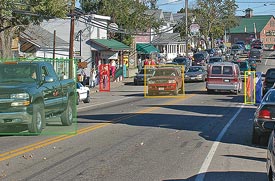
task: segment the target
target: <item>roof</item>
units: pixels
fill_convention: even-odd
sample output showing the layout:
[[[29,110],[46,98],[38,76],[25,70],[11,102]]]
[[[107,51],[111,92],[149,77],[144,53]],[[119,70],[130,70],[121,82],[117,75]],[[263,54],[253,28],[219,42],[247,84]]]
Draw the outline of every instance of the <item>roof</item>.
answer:
[[[113,51],[125,50],[129,50],[130,48],[130,47],[120,42],[113,39],[91,39],[92,42],[100,46]]]
[[[265,26],[266,26],[269,21],[273,16],[274,15],[255,15],[250,18],[241,17],[239,25],[235,27],[230,29],[230,33],[253,33],[255,32],[254,27],[255,25],[256,32],[261,32]]]
[[[156,20],[160,20],[164,19],[163,11],[160,9],[148,9],[150,10],[146,10],[145,13],[146,14],[150,16],[153,16]]]
[[[173,13],[173,20],[176,22],[180,22],[184,20],[185,16],[185,14],[183,13]]]
[[[156,36],[153,37],[152,44],[162,44],[177,43],[181,43],[185,41],[180,37],[180,33],[163,33],[161,34],[160,34]]]
[[[139,52],[141,52],[145,54],[149,54],[153,52],[158,52],[160,51],[151,44],[141,43],[137,43],[136,46],[136,50]]]
[[[169,22],[173,22],[173,19],[172,12],[163,12],[164,17],[165,21]]]
[[[47,47],[48,48],[53,47],[54,39],[54,34],[53,34],[39,26],[35,25],[31,25],[27,27],[25,31],[20,34],[20,38],[21,38],[37,46],[38,47],[43,48]],[[55,46],[58,47],[62,47],[67,48],[69,47],[69,43],[62,39],[56,36],[55,42]]]

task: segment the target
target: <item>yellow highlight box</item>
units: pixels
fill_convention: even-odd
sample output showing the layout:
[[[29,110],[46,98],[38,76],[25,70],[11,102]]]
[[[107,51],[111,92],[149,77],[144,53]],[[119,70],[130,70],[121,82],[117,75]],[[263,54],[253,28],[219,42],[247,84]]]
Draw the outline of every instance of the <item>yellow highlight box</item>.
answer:
[[[163,65],[145,65],[144,68],[144,97],[147,98],[181,98],[186,97],[185,94],[184,74],[184,66],[182,65],[174,65],[167,64]],[[146,73],[150,71],[146,71],[151,68],[158,69],[164,68],[162,69],[169,68],[169,67],[174,68],[178,68],[179,70],[179,72],[178,72],[181,77],[182,84],[182,88],[180,89],[180,93],[175,93],[175,95],[171,95],[171,91],[165,90],[164,86],[162,87],[158,87],[158,89],[164,89],[159,92],[160,93],[164,95],[157,94],[159,95],[148,95],[148,86],[149,82],[152,77],[157,77],[153,75],[151,76]],[[160,82],[165,84],[165,83],[169,84],[169,81],[173,82],[174,79],[168,80],[170,79],[165,79],[161,80],[160,78]],[[168,77],[170,76],[166,75],[164,75]],[[165,95],[162,93],[166,93],[166,94]],[[170,93],[168,93],[166,92],[170,92]]]

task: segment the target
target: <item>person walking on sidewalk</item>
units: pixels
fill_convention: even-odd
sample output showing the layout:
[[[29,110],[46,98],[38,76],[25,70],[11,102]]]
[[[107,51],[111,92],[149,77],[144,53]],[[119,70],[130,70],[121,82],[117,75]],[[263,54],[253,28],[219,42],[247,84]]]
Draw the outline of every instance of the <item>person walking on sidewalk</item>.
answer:
[[[92,67],[90,74],[90,88],[94,88],[96,85],[96,80],[97,74],[94,67],[93,69]]]

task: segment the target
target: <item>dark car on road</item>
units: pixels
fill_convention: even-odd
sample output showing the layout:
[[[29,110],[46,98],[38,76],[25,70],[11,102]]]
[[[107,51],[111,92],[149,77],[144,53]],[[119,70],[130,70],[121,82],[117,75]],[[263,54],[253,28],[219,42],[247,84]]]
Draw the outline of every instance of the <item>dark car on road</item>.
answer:
[[[203,81],[205,81],[207,76],[207,71],[203,68],[205,67],[199,66],[192,66],[185,72],[184,81],[186,82]]]
[[[152,77],[153,74],[155,70],[155,68],[145,68],[147,69],[142,68],[137,74],[136,72],[136,76],[134,78],[134,85],[144,85],[144,83],[148,83],[147,82],[150,77]],[[146,81],[145,79],[146,76]]]
[[[250,50],[248,54],[248,58],[252,58],[256,60],[257,62],[261,62],[262,56],[262,51],[258,49],[253,48],[253,49]]]
[[[251,71],[256,71],[257,67],[257,64],[255,59],[251,58],[245,60],[248,61],[250,68]]]
[[[267,138],[269,135],[271,131],[267,129],[264,128],[263,125],[264,122],[274,122],[275,116],[275,89],[270,89],[265,95],[256,110],[254,114],[253,128],[252,137],[252,143],[255,144],[260,144],[264,142]]]
[[[234,63],[238,65],[239,65],[241,76],[241,77],[244,81],[245,72],[247,71],[251,71],[251,69],[248,61],[246,60],[239,60],[235,61],[231,61]]]
[[[177,64],[178,65],[184,65],[185,70],[187,70],[191,65],[192,67],[192,60],[190,58],[186,57],[177,57],[175,58],[174,58],[172,62]]]
[[[210,57],[209,62],[210,63],[220,62],[224,62],[224,58],[219,56],[215,57]]]
[[[204,66],[208,63],[209,59],[209,55],[206,51],[206,53],[202,52],[197,52],[199,53],[195,53],[193,57],[194,57],[193,66]]]
[[[263,95],[272,87],[273,87],[275,80],[275,68],[271,68],[267,70],[265,74],[265,78],[263,84]]]

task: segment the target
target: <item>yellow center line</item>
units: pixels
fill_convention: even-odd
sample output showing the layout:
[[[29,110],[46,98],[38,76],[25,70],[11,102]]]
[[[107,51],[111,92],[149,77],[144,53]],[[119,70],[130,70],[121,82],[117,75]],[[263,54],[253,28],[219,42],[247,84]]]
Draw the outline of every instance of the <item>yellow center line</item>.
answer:
[[[183,100],[194,96],[195,95],[189,95],[182,98],[167,102],[158,106],[154,107],[147,108],[132,114],[127,115],[111,120],[110,121],[105,123],[101,123],[91,126],[83,128],[77,131],[77,134],[71,135],[64,135],[58,136],[51,138],[38,142],[16,149],[0,154],[0,162],[17,156],[49,145],[58,142],[71,138],[77,135],[79,135],[107,126],[111,124],[137,116],[141,114],[144,114],[161,108],[162,106],[167,105],[171,105],[175,103],[179,102]]]

